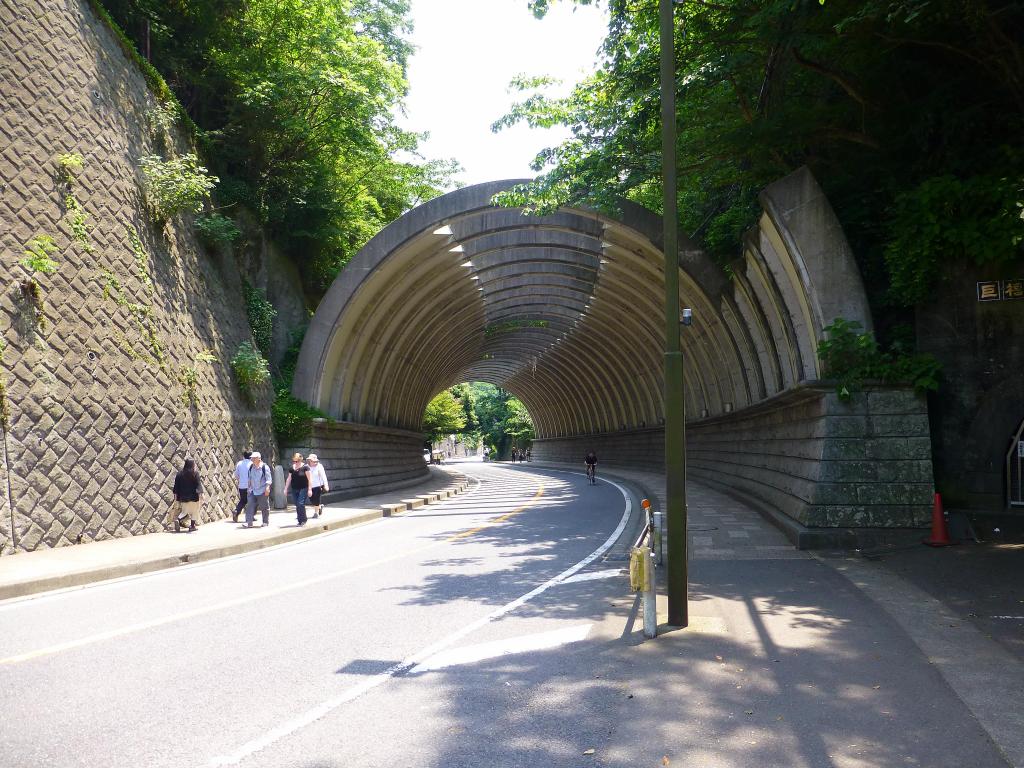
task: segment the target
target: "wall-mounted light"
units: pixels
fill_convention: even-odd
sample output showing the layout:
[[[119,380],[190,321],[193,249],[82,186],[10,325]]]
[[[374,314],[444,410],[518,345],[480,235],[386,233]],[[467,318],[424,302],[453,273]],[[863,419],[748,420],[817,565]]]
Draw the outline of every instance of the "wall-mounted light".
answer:
[[[724,405],[724,412],[729,413],[733,411],[733,403],[731,402],[725,402]]]
[[[454,253],[460,253],[464,252],[464,247],[460,244],[450,249],[449,252]]]
[[[447,224],[433,231],[433,235],[445,235],[449,236],[454,234],[452,230]]]
[[[691,308],[684,308],[682,311],[681,324],[685,326],[689,326],[692,324],[693,314]]]

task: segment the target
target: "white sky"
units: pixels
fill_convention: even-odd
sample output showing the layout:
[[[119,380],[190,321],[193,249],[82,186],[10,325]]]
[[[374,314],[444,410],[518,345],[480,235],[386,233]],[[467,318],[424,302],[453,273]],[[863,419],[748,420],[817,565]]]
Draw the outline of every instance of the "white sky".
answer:
[[[466,184],[536,175],[528,166],[539,150],[559,143],[568,133],[562,129],[533,130],[522,124],[492,134],[489,126],[523,95],[508,92],[508,83],[517,75],[550,75],[566,81],[556,93],[566,91],[594,68],[599,47],[607,30],[606,11],[589,6],[576,8],[567,0],[557,3],[543,20],[536,20],[529,11],[527,0],[412,0],[412,13],[415,26],[411,42],[418,48],[409,65],[410,90],[406,103],[407,117],[399,119],[407,130],[430,133],[430,139],[420,146],[426,159],[455,158],[466,169],[456,178]]]

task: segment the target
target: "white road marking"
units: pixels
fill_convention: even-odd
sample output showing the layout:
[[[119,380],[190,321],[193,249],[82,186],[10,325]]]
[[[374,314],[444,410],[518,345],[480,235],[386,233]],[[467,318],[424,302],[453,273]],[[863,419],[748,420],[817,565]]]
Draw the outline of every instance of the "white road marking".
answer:
[[[214,757],[206,765],[210,767],[236,765],[249,756],[298,731],[330,713],[334,710],[412,668],[453,645],[467,635],[520,607],[545,591],[573,576],[606,552],[618,539],[624,530],[630,517],[632,505],[628,492],[620,485],[608,480],[602,480],[617,488],[625,499],[624,512],[616,529],[601,546],[585,558],[541,585],[504,606],[500,607],[382,672],[369,678],[355,686],[248,742],[229,754]]]
[[[1024,616],[999,615],[990,617],[993,619],[1012,620],[1024,620]]]
[[[607,570],[595,571],[576,575],[567,579],[562,582],[564,584],[576,583],[597,580],[613,578],[624,575],[622,569],[609,569]]]
[[[414,675],[514,654],[550,649],[585,640],[589,634],[593,624],[586,624],[578,626],[505,639],[453,649],[436,654],[412,668],[408,674]]]

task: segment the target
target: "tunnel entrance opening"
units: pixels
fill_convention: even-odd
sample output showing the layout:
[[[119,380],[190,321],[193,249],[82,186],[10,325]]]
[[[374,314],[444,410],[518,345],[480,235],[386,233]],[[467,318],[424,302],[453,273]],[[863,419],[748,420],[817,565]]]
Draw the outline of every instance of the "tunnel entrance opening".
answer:
[[[462,383],[441,391],[430,400],[424,413],[422,430],[426,438],[425,447],[433,453],[438,451],[443,458],[486,457],[489,461],[512,457],[513,451],[525,453],[530,448],[535,435],[535,427],[528,410],[521,400],[512,393],[493,384],[477,381]]]
[[[535,434],[530,447],[535,458],[573,462],[593,447],[607,464],[622,463],[658,470],[663,464],[664,259],[659,216],[623,200],[618,214],[568,208],[542,215],[492,204],[493,197],[521,182],[517,179],[464,188],[422,204],[381,231],[346,266],[321,302],[303,342],[292,393],[338,421],[318,439],[345,440],[342,451],[357,455],[366,481],[382,482],[405,471],[423,476],[423,418],[433,397],[460,382],[484,382],[515,395],[532,419]],[[803,168],[762,191],[762,215],[743,239],[728,272],[683,237],[677,258],[681,307],[691,309],[693,321],[682,333],[689,476],[751,496],[807,528],[873,527],[900,528],[927,524],[933,490],[926,405],[909,390],[875,388],[842,403],[821,376],[817,342],[837,317],[871,330],[871,316],[856,263],[832,209],[811,173]]]

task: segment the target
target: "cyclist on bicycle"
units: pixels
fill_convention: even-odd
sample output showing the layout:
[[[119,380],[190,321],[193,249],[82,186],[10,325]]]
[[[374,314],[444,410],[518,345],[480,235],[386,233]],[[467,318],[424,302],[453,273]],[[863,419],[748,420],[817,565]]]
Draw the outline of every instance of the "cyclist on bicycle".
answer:
[[[592,450],[585,455],[585,463],[587,468],[586,472],[591,484],[596,484],[596,467],[598,459],[595,452]]]

